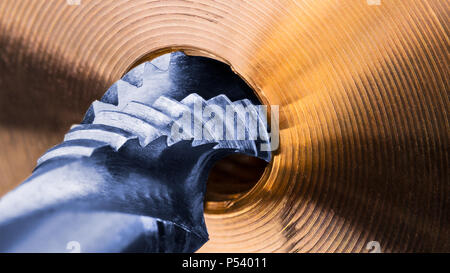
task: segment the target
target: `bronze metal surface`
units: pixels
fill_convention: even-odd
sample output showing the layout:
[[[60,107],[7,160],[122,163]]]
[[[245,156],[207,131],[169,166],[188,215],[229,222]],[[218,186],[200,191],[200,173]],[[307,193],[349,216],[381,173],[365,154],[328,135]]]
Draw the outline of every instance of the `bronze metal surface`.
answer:
[[[107,88],[138,62],[169,51],[181,49],[190,54],[207,56],[226,62],[250,85],[264,104],[280,105],[280,148],[256,185],[246,193],[230,200],[207,202],[206,219],[211,240],[199,251],[275,252],[365,252],[368,241],[379,241],[382,252],[450,251],[449,200],[449,77],[448,0],[381,0],[381,5],[369,5],[367,0],[243,1],[216,0],[194,1],[170,0],[165,1],[83,0],[79,6],[69,5],[64,1],[42,0],[6,0],[0,2],[0,179],[0,194],[6,193],[30,174],[38,157],[50,147],[58,143],[71,124],[78,123],[92,101],[101,97]]]

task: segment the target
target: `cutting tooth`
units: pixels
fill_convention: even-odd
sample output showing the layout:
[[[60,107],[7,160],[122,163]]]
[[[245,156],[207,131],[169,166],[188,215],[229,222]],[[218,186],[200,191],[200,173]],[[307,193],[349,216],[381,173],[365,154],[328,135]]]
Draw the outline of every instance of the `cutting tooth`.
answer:
[[[109,144],[101,141],[91,140],[87,140],[84,139],[80,140],[74,140],[66,141],[50,149],[41,157],[37,161],[37,166],[39,166],[44,162],[54,158],[66,156],[77,157],[90,157],[94,151],[100,148],[108,146]]]
[[[207,106],[211,106],[215,105],[220,107],[222,110],[222,115],[217,115],[217,113],[215,113],[215,118],[219,119],[222,124],[224,131],[222,137],[221,135],[221,140],[225,140],[226,136],[231,134],[230,127],[231,126],[227,126],[225,118],[226,105],[232,104],[231,103],[227,97],[223,95],[219,95],[208,100],[206,103]]]
[[[136,67],[131,70],[123,77],[122,76],[122,80],[127,82],[132,85],[139,88],[140,87],[143,85],[143,78],[145,67],[145,63],[142,64]]]
[[[73,128],[65,135],[64,141],[79,139],[87,139],[96,140],[107,143],[117,152],[128,140],[133,139],[137,137],[128,132],[123,130],[119,128],[109,126],[101,124],[84,124]]]
[[[193,94],[190,94],[182,100],[180,102],[187,106],[192,110],[193,109],[195,104],[197,103],[201,103],[202,109],[206,105],[206,101],[200,96],[196,93],[191,93]]]
[[[234,116],[231,120],[226,119],[227,125],[227,131],[236,142],[242,151],[248,154],[253,156],[257,156],[258,154],[257,148],[254,140],[250,139],[250,134],[249,130],[252,125],[250,121],[246,124],[246,116],[245,112],[237,111],[236,106],[240,104],[243,108],[245,105],[238,103],[233,103],[229,98],[224,95],[220,95],[213,98],[209,101],[224,105],[224,107],[232,107],[233,114],[236,113],[237,118],[237,122],[240,122],[244,130],[244,134],[243,139],[238,139],[238,135],[236,131],[238,129],[236,125],[235,127]],[[232,132],[236,132],[236,134],[231,134]]]
[[[186,130],[182,130],[182,132],[179,132],[177,137],[175,138],[172,133],[172,131],[171,131],[166,135],[168,136],[167,141],[167,145],[170,146],[182,140],[192,140],[193,138],[192,132],[190,132],[191,127],[192,123],[191,124],[187,123],[183,120],[175,120],[177,121],[173,121],[172,126],[176,126],[176,128],[189,128]],[[170,130],[173,128],[171,126]]]
[[[175,100],[162,96],[161,95],[153,104],[153,108],[154,108],[169,116],[174,119],[178,119],[185,113],[189,113],[191,112],[189,107]]]
[[[131,133],[137,136],[142,147],[146,147],[149,143],[162,135],[162,132],[148,123],[146,121],[132,115],[126,113],[115,111],[103,111],[98,113],[94,120],[93,124],[101,124],[119,128]]]
[[[168,138],[168,144],[169,146],[181,140],[187,140],[193,138],[192,129],[192,125],[194,117],[193,116],[190,108],[182,103],[166,97],[161,96],[154,102],[153,107],[159,111],[167,115],[175,120],[173,125],[175,125],[179,128],[184,128],[181,135],[175,137],[171,132]],[[189,117],[186,119],[182,118],[184,115],[190,115],[185,117]],[[201,123],[201,121],[197,122],[195,123]]]
[[[257,120],[252,121],[252,116],[251,109],[250,109],[243,104],[242,101],[234,101],[233,104],[235,112],[236,113],[238,118],[243,126],[245,130],[245,140],[256,140],[257,138]],[[248,122],[247,119],[247,112],[248,114]],[[241,112],[240,109],[244,109]]]
[[[118,87],[117,83],[114,83],[105,93],[100,100],[101,102],[108,103],[114,105],[118,105],[118,99],[119,101],[118,94]]]
[[[194,147],[213,142],[212,138],[213,139],[211,131],[209,128],[204,128],[203,116],[203,110],[206,105],[206,101],[202,97],[195,93],[192,93],[186,97],[180,102],[187,106],[188,106],[192,112],[192,116],[193,118],[191,122],[194,133],[194,140],[191,145]],[[197,109],[194,106],[198,103],[201,108]]]
[[[257,127],[252,129],[256,130],[256,135],[252,137],[257,141],[254,141],[258,144],[265,143],[269,143],[270,139],[269,134],[267,130],[267,121],[266,116],[260,115],[256,106],[252,104],[250,100],[246,99],[241,100],[235,103],[240,103],[249,110],[249,114],[251,115],[250,120],[253,120],[257,122]],[[269,162],[271,158],[271,153],[267,151],[261,151],[261,149],[257,149],[257,157],[261,158]],[[246,126],[250,129],[250,125]]]
[[[117,106],[107,103],[105,103],[97,100],[93,102],[92,105],[95,116],[96,115],[101,111],[109,110],[111,111],[118,110],[117,107]]]
[[[173,121],[170,117],[160,111],[155,109],[150,106],[143,103],[132,101],[127,104],[122,111],[129,114],[140,118],[144,120],[154,126],[162,130],[167,133]]]
[[[162,136],[167,135],[167,145],[170,146],[177,142],[194,138],[191,146],[197,146],[209,143],[218,143],[213,149],[227,149],[259,157],[265,160],[270,161],[270,152],[258,151],[256,144],[269,139],[263,117],[259,115],[255,106],[247,99],[232,103],[226,95],[220,95],[212,98],[207,101],[197,94],[193,93],[184,98],[181,102],[163,96],[158,98],[152,106],[132,100],[120,108],[112,104],[96,101],[91,105],[95,116],[92,124],[74,125],[65,137],[65,143],[77,140],[95,140],[107,145],[118,151],[130,139],[138,138],[140,146],[144,147],[154,140]],[[203,110],[206,105],[215,105],[221,108],[223,116],[216,116],[223,124],[225,132],[222,136],[215,139],[211,128],[204,128]],[[63,146],[56,151],[52,150],[41,158],[39,162],[56,156],[68,154],[90,156],[93,148],[87,147],[76,148]],[[229,120],[225,117],[227,107],[233,107],[238,119],[244,126],[246,133],[244,140],[235,139],[235,125],[234,118]],[[251,123],[246,123],[246,115],[247,111],[261,129],[263,136],[256,135],[255,139],[250,139],[249,127]],[[180,135],[175,137],[171,130],[174,125],[184,129]],[[195,111],[194,104],[201,102],[201,111]],[[196,128],[195,132],[206,135],[193,136],[190,129]],[[239,105],[247,108],[245,112],[235,108]],[[189,114],[189,119],[182,118],[184,114]],[[260,132],[256,129],[256,134]],[[183,124],[189,122],[191,124]]]
[[[144,120],[162,131],[164,135],[170,136],[172,127],[175,124],[179,126],[179,128],[187,128],[180,125],[182,125],[180,120],[176,121],[160,111],[159,111],[148,105],[138,102],[131,102],[122,110],[125,112],[132,115],[140,118]],[[179,139],[186,140],[192,139],[191,132],[182,130],[182,131]],[[179,141],[168,137],[167,140],[167,145],[170,146]]]
[[[257,126],[256,131],[257,135],[254,137],[258,137],[263,140],[268,141],[269,137],[266,125],[267,124],[267,120],[265,116],[260,116],[257,107],[251,103],[251,101],[247,99],[242,99],[244,100],[236,101],[241,103],[242,105],[248,109],[252,119],[257,122]],[[259,132],[258,127],[260,127],[263,129],[259,131],[261,131],[265,134],[259,136]]]
[[[109,100],[113,100],[115,99],[110,97],[115,95],[113,91],[110,92],[108,91],[113,89],[111,87],[104,96],[103,95],[102,101],[98,101],[98,100],[94,101],[90,106],[83,119],[82,124],[91,124],[94,119],[96,114],[101,111],[106,110],[116,110],[119,108],[115,105],[105,101]]]
[[[235,126],[234,119],[230,120],[226,120],[226,110],[227,106],[229,107],[233,107],[233,103],[231,101],[227,96],[223,95],[218,96],[214,97],[207,101],[207,105],[216,105],[220,106],[223,110],[223,116],[218,118],[222,118],[222,122],[224,125],[224,140],[219,142],[213,149],[234,149],[243,153],[251,155],[256,155],[257,153],[256,144],[255,146],[254,141],[238,140],[235,137]],[[231,138],[232,139],[226,139]]]
[[[172,54],[164,54],[152,60],[150,63],[160,70],[163,71],[167,71],[169,68]]]
[[[209,105],[217,105],[223,108],[224,109],[226,109],[226,106],[231,105],[232,103],[230,99],[226,96],[222,94],[217,96],[216,96],[206,101],[206,104]]]
[[[216,105],[220,106],[223,110],[223,114],[225,115],[222,116],[225,132],[224,139],[231,138],[231,139],[236,141],[235,134],[235,126],[234,117],[231,121],[226,118],[226,113],[227,107],[233,107],[233,103],[231,101],[227,96],[223,95],[219,95],[219,96],[214,97],[207,101],[207,105]]]
[[[133,100],[139,100],[141,99],[143,87],[139,88],[123,80],[119,80],[114,84],[117,86],[117,89],[118,107],[122,108],[123,107],[129,102]]]

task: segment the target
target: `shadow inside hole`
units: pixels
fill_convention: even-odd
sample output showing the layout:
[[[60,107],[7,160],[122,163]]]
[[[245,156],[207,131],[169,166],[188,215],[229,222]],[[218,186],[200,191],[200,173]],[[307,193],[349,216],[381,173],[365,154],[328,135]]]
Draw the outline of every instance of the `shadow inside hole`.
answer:
[[[205,200],[215,202],[224,201],[234,199],[245,193],[255,186],[263,174],[268,163],[263,160],[258,158],[240,154],[234,154],[227,156],[216,163],[212,168],[208,177],[207,184],[207,190]]]

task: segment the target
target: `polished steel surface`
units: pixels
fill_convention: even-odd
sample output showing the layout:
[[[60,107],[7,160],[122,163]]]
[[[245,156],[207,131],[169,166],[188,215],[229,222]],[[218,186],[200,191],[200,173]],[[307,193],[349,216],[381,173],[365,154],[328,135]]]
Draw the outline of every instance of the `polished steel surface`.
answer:
[[[256,185],[248,192],[230,200],[207,202],[206,221],[211,240],[199,251],[330,252],[366,252],[367,242],[378,241],[383,252],[450,251],[449,200],[449,110],[448,1],[432,0],[381,0],[379,5],[369,5],[367,0],[345,1],[307,0],[303,1],[171,1],[95,1],[83,0],[79,6],[67,5],[66,1],[5,0],[0,2],[0,129],[0,194],[6,193],[30,174],[37,158],[50,147],[58,143],[71,124],[78,123],[91,101],[100,98],[107,88],[133,66],[166,52],[180,49],[189,54],[211,57],[229,64],[254,90],[264,104],[280,105],[280,148]]]

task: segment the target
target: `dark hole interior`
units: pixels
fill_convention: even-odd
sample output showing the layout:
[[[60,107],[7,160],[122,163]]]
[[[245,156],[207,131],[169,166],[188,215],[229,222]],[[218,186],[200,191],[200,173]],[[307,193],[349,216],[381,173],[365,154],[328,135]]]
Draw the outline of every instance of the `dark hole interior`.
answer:
[[[265,161],[258,158],[239,154],[232,154],[217,162],[212,168],[209,175],[207,183],[206,201],[223,201],[235,198],[248,191],[258,182],[264,171],[268,163]]]

